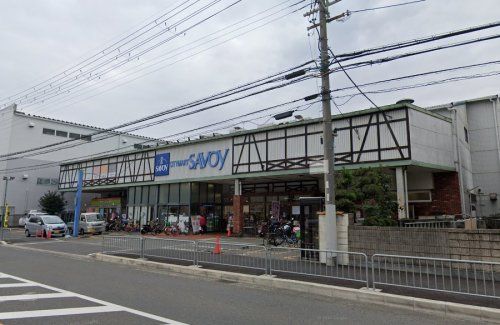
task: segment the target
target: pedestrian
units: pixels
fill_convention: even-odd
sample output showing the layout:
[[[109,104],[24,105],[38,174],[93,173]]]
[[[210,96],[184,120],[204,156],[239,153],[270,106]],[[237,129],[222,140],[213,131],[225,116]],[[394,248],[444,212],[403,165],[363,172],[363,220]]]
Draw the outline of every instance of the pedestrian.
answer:
[[[204,215],[200,215],[199,219],[199,223],[201,228],[201,233],[205,233],[207,232],[207,228],[206,223],[207,225],[206,217]]]

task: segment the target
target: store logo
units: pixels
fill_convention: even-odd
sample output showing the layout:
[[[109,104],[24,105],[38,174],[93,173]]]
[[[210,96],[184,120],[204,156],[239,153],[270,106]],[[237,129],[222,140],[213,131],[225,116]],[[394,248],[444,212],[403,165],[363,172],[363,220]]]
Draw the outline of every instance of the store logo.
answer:
[[[186,167],[191,170],[200,169],[204,169],[208,167],[215,168],[219,170],[223,169],[230,149],[223,149],[221,150],[216,150],[205,152],[201,152],[190,154],[188,158],[180,160],[176,160],[170,161],[170,157],[168,157],[169,164],[169,168]],[[161,163],[155,163],[155,175],[160,176],[164,175],[168,175],[168,167],[166,173],[161,175],[157,174],[157,170]]]
[[[218,168],[218,170],[222,170],[224,166],[229,150],[230,149],[225,149],[225,151],[220,150],[212,151],[208,151],[207,153],[201,152],[195,154],[191,154],[189,158],[189,169],[203,169],[208,166],[212,168]]]
[[[164,176],[169,175],[170,163],[170,153],[165,153],[161,154],[157,154],[155,157],[155,176]]]

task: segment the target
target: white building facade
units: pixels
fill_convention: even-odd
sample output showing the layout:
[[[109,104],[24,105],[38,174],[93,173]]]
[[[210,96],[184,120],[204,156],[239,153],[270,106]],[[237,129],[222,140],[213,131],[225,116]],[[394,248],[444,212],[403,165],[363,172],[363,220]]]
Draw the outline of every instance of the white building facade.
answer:
[[[15,224],[17,217],[32,209],[39,209],[38,200],[45,192],[58,190],[59,166],[60,162],[76,159],[93,155],[101,155],[106,152],[117,152],[129,151],[146,146],[156,146],[161,141],[125,133],[113,132],[104,132],[96,136],[91,135],[104,130],[95,127],[32,115],[26,114],[17,110],[15,104],[0,110],[0,200],[2,206],[5,190],[5,177],[14,179],[9,181],[6,200],[12,215],[11,224]],[[1,157],[3,155],[24,151],[40,147],[47,147],[38,152],[19,154],[21,158]],[[64,141],[68,141],[63,150],[51,150],[51,146]],[[68,208],[72,208],[73,195],[65,195],[69,205]],[[96,195],[88,194],[87,200]],[[98,138],[103,138],[98,141],[90,141]]]

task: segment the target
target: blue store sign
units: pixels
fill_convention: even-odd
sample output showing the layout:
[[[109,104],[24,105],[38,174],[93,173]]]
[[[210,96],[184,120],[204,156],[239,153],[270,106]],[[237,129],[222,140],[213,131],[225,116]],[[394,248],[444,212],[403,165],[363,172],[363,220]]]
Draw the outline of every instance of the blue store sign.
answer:
[[[155,176],[164,176],[169,175],[170,165],[170,153],[165,153],[161,154],[157,154],[155,157],[155,168],[154,172]]]
[[[170,168],[185,167],[191,170],[211,168],[222,170],[225,164],[229,151],[229,149],[224,149],[220,150],[214,150],[206,152],[191,153],[188,158],[180,160],[170,160],[170,153],[158,154],[155,157],[155,176],[164,176],[169,175]]]

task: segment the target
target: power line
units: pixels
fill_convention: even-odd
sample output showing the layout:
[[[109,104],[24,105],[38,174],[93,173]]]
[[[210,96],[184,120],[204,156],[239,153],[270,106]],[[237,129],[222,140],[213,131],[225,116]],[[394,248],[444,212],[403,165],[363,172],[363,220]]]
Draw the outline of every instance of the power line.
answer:
[[[298,2],[270,14],[264,17],[216,37],[207,40],[206,38],[210,36],[218,33],[230,27],[252,18],[260,14],[265,13],[277,5],[270,8],[257,14],[225,27],[217,31],[204,36],[192,42],[195,43],[203,40],[203,42],[196,45],[181,52],[160,60],[136,71],[128,74],[130,76],[152,67],[169,59],[171,59],[218,39],[256,23],[303,2],[303,0]],[[166,67],[182,61],[204,52],[215,47],[228,42],[231,40],[253,31],[285,17],[301,9],[302,8],[297,9],[280,16],[275,19],[266,22],[256,27],[241,33],[207,48],[158,68],[143,74],[107,89],[101,91],[96,94],[89,96],[65,106],[63,108],[94,97],[124,85],[158,71]],[[80,97],[86,93],[92,92],[93,90],[102,88],[103,84],[94,84],[96,85],[91,85],[87,91],[81,94],[74,95],[66,94],[67,97],[55,102],[59,104],[63,103],[75,98]],[[163,57],[165,54],[169,54],[190,45],[186,44],[170,51],[155,58],[153,60]],[[145,62],[129,70],[136,69],[149,62]],[[41,106],[48,106],[52,104],[45,99],[44,102],[48,102]],[[106,84],[112,84],[121,80],[112,80]],[[37,103],[31,103],[33,104],[24,105],[25,108]],[[288,0],[281,3],[279,5],[290,1]],[[126,71],[117,74],[124,74]]]
[[[261,79],[242,85],[233,88],[205,98],[169,109],[139,119],[124,123],[114,127],[98,131],[86,136],[93,136],[112,131],[160,117],[164,115],[172,113],[219,99],[230,96],[237,93],[255,88],[270,83],[287,79],[285,74],[291,71],[303,68],[311,63],[311,60],[302,64]],[[71,139],[52,144],[6,154],[0,156],[1,158],[8,157],[31,152],[47,148],[52,148],[58,145],[68,143],[73,143],[79,140]],[[251,96],[272,90],[284,87],[297,82],[293,80],[277,86],[267,88],[241,97],[236,100],[239,100]]]
[[[2,170],[0,172],[4,173],[9,172],[15,172],[33,170],[48,168],[57,166],[63,163],[67,163],[93,157],[100,156],[122,150],[128,147],[132,147],[135,145],[130,145],[128,146],[104,151],[90,155],[86,155],[74,158],[62,160],[56,162],[52,162],[27,166],[22,167],[18,167]],[[165,139],[200,130],[217,125],[219,125],[242,118],[268,111],[304,100],[306,98],[300,98],[298,99],[260,109],[244,114],[218,122],[207,124],[203,126],[180,132],[167,135],[158,139]],[[320,101],[316,101],[312,103],[299,105],[290,109],[298,112],[302,107],[312,105]],[[148,143],[148,141],[145,141],[138,144],[143,144]],[[121,154],[128,154],[131,152],[125,152]],[[152,149],[144,149],[148,151]]]
[[[371,11],[377,10],[390,8],[408,5],[423,2],[427,1],[425,0],[414,0],[416,1],[411,1],[397,4],[382,6],[370,8],[354,10],[350,10],[347,12],[352,13],[358,13],[362,12]]]
[[[182,24],[202,13],[222,0],[214,0],[210,3],[180,19],[169,27],[158,32],[127,49],[122,51],[117,47],[118,54],[114,54],[111,58],[85,71],[81,70],[93,63],[98,62],[101,58],[95,59],[89,62],[75,70],[71,73],[77,72],[76,76],[66,75],[50,83],[49,85],[21,97],[18,97],[21,103],[29,98],[34,98],[34,100],[39,100],[51,94],[64,91],[64,86],[74,83],[82,83],[81,79],[89,80],[90,79],[96,79],[100,77],[105,73],[134,60],[160,46],[167,42],[184,34],[190,30],[221,13],[242,1],[242,0],[235,1],[221,9],[189,26],[169,37],[160,41],[146,49],[132,56],[130,55],[132,51],[148,43],[154,39],[173,29],[175,29]],[[95,73],[96,70],[109,64],[127,55],[128,57],[104,71]],[[184,8],[181,12],[187,8]],[[59,83],[56,81],[62,81]]]

